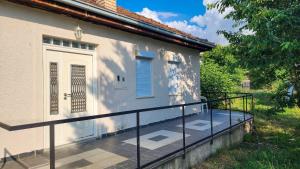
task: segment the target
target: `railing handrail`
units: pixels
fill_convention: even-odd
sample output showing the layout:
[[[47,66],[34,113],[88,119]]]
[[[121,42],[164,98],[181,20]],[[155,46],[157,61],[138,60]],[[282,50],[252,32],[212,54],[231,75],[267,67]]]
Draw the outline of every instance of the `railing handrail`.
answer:
[[[79,117],[66,119],[57,120],[40,122],[24,124],[17,125],[11,126],[11,125],[0,122],[0,128],[7,129],[5,130],[12,131],[21,130],[35,128],[49,126],[54,124],[54,125],[67,123],[90,120],[104,118],[118,116],[131,114],[135,114],[137,112],[143,112],[159,110],[165,109],[176,108],[184,106],[189,106],[206,103],[211,103],[240,98],[251,96],[254,95],[250,93],[246,93],[242,96],[228,97],[229,98],[216,99],[205,101],[201,101],[189,103],[180,104],[165,106],[161,106],[157,107],[147,108],[132,110],[118,112],[103,114],[88,116]]]
[[[229,94],[251,94],[253,93],[241,92],[226,92],[222,91],[224,92],[212,91],[204,91],[200,93],[202,93],[208,94],[209,93],[216,93]]]
[[[251,100],[251,111],[253,111],[253,94],[247,93],[243,93],[242,96],[231,97],[227,97],[227,92],[225,98],[203,101],[201,101],[190,103],[181,104],[148,108],[132,110],[112,113],[81,117],[66,119],[50,121],[33,123],[11,126],[7,124],[0,122],[0,127],[9,131],[13,131],[49,126],[50,156],[50,168],[55,169],[55,125],[60,124],[88,120],[118,116],[130,114],[135,114],[136,116],[137,152],[137,167],[138,169],[146,167],[154,163],[167,156],[172,155],[183,150],[184,157],[186,153],[186,148],[190,147],[190,146],[206,139],[210,138],[212,144],[213,144],[213,140],[216,135],[227,130],[231,131],[232,127],[236,126],[236,124],[232,125],[231,112],[232,108],[231,107],[231,100],[241,98],[243,99],[243,108],[244,120],[238,124],[240,124],[252,119],[254,122],[254,118],[253,113],[250,118],[246,119],[245,117],[245,113],[248,113],[247,104],[248,97],[250,96]],[[179,108],[180,106],[182,113],[182,120],[183,130],[182,134],[183,138],[183,148],[181,148],[164,156],[152,161],[142,165],[141,163],[140,138],[140,126],[141,128],[140,119],[140,113],[143,112],[173,108]],[[186,145],[185,136],[185,107],[200,104],[204,104],[202,103],[206,103],[210,106],[207,107],[208,110],[210,107],[210,126],[211,132],[209,136],[199,140],[191,144]],[[227,104],[229,104],[230,126],[222,130],[215,133],[213,131],[213,112],[212,103],[221,101],[225,101],[226,109],[227,111]],[[246,101],[246,107],[245,104],[245,99]]]

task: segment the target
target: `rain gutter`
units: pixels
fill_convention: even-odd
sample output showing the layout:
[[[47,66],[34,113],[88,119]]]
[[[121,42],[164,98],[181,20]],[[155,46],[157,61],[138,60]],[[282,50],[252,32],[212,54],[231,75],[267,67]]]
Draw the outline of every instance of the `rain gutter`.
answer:
[[[149,30],[171,37],[183,40],[187,42],[194,43],[196,44],[205,46],[209,48],[214,48],[215,44],[212,43],[207,41],[208,42],[197,40],[196,40],[180,35],[164,29],[156,27],[146,23],[139,21],[135,20],[132,18],[124,16],[102,8],[97,7],[93,5],[90,5],[81,1],[75,0],[53,0],[73,7],[74,7],[101,15],[106,17],[109,18],[123,22]]]

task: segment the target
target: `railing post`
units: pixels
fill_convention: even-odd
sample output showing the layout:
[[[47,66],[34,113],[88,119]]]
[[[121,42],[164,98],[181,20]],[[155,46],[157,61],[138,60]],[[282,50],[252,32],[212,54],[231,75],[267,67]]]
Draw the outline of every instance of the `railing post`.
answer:
[[[210,107],[209,105],[210,109],[210,118],[211,132],[211,142],[209,143],[213,144],[213,116],[212,112],[213,114],[212,104],[210,101],[209,103]]]
[[[229,98],[229,116],[230,124],[229,122],[230,126],[230,133],[231,135],[232,121],[232,110],[231,105],[231,101]]]
[[[226,111],[228,107],[227,106],[227,93],[225,91],[225,109]]]
[[[183,133],[183,143],[184,157],[185,159],[186,149],[186,144],[185,129],[185,107],[183,104],[182,109],[182,119]]]
[[[253,94],[250,96],[252,96],[251,100],[252,98],[251,103],[251,112],[253,120],[253,124],[254,122],[254,108],[255,110],[254,105],[254,98]]]
[[[245,112],[248,113],[248,95],[246,95],[246,102],[245,106],[246,104],[246,108]]]
[[[55,126],[54,124],[50,124],[49,128],[50,130],[49,135],[50,133],[50,169],[55,169]]]
[[[244,122],[246,120],[245,113],[245,96],[243,94],[243,114]]]
[[[137,112],[136,115],[136,126],[137,130],[136,128],[137,142],[137,168],[140,169],[141,167],[140,161],[141,163],[140,154],[140,112]]]
[[[254,97],[252,93],[251,95],[251,112],[253,115],[254,111]]]

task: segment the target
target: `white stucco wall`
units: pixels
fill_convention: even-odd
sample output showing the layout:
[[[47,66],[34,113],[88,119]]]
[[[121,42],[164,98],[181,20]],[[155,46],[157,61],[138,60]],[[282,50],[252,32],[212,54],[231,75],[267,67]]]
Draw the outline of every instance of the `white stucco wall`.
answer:
[[[199,60],[199,51],[137,35],[128,33],[107,27],[96,25],[64,16],[15,4],[0,0],[0,77],[1,81],[0,86],[0,121],[4,122],[9,121],[17,121],[21,122],[34,121],[44,121],[44,116],[43,59],[43,51],[42,36],[46,35],[75,40],[73,29],[78,25],[84,30],[82,41],[97,44],[96,53],[98,78],[96,78],[98,90],[96,94],[98,114],[109,113],[119,111],[170,105],[172,104],[193,102],[199,100],[200,89]],[[0,159],[3,155],[2,150],[7,149],[10,153],[15,154],[43,148],[44,140],[43,128],[14,132],[7,132],[0,128]],[[136,44],[140,50],[147,50],[156,52],[156,56],[153,61],[153,86],[154,98],[137,99],[135,85],[135,60],[134,51]],[[171,51],[182,56],[182,81],[183,91],[181,96],[169,96],[168,89],[167,66],[167,57],[162,57],[158,54],[162,47],[167,51]],[[129,115],[127,116],[105,119],[99,122],[100,132],[104,133],[107,131],[111,132],[118,128],[126,128],[135,126],[135,115]],[[163,111],[142,113],[141,118],[143,124],[149,123],[174,117],[180,115],[179,110],[167,110]],[[126,77],[127,86],[127,90],[116,90],[113,85],[117,74]],[[191,108],[187,108],[187,113],[192,113]]]

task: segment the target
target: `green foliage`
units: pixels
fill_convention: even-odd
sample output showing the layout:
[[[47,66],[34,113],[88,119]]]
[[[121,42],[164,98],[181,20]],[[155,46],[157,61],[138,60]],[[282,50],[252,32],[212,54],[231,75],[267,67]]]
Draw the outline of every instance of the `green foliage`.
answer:
[[[201,90],[205,92],[206,91],[224,92],[226,91],[230,92],[238,89],[244,77],[245,71],[239,67],[236,57],[230,53],[229,47],[225,47],[217,46],[216,48],[209,52],[204,53],[202,60],[203,60],[203,64],[201,66]]]
[[[288,86],[289,88],[289,84],[282,81],[277,81],[273,83],[272,90],[273,90],[272,92],[273,94],[272,99],[275,103],[275,109],[278,110],[283,110],[284,107],[288,106],[289,100],[287,97],[287,91],[286,93]]]
[[[224,12],[226,8],[234,9],[225,16],[234,20],[239,31],[234,32],[220,31],[230,42],[232,51],[242,65],[250,71],[250,78],[255,86],[260,87],[268,85],[270,86],[274,81],[279,80],[288,81],[294,84],[299,84],[300,80],[299,76],[295,76],[295,64],[300,63],[300,0],[219,0],[217,3],[210,5],[210,8],[217,8],[220,12]],[[296,90],[300,93],[300,85],[296,86]],[[246,34],[243,32],[249,32],[249,29],[252,34]]]
[[[207,62],[201,66],[201,85],[202,91],[215,91],[219,92],[224,91],[232,91],[234,87],[234,83],[231,78],[230,80],[230,75],[228,74],[224,68],[215,63],[211,62]]]
[[[296,107],[292,108],[285,108],[282,112],[275,111],[272,108],[274,105],[270,91],[257,91],[254,93],[255,99],[255,124],[257,131],[256,135],[251,133],[244,136],[244,143],[233,148],[221,150],[218,154],[210,158],[199,166],[195,167],[195,169],[205,168],[206,169],[254,169],[252,168],[261,169],[300,169],[300,162],[299,158],[300,154],[300,109]],[[270,111],[274,111],[271,114]]]

